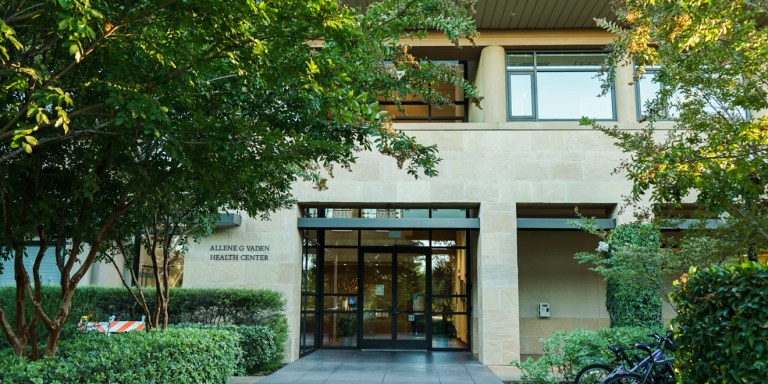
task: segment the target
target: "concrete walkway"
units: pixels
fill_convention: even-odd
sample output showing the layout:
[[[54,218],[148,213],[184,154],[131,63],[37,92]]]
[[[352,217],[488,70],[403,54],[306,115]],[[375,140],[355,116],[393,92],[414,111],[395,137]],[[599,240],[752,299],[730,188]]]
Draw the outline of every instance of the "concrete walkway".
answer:
[[[249,384],[279,384],[298,383],[302,384],[337,383],[426,384],[502,384],[501,380],[487,367],[478,362],[470,352],[379,351],[367,350],[330,350],[326,349],[317,351],[288,365],[267,377],[259,378],[234,378],[230,383]]]

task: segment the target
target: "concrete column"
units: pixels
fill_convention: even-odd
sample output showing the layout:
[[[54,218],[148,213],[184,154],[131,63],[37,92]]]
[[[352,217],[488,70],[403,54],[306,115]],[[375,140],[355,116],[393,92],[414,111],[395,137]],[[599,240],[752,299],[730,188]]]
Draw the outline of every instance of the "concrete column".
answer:
[[[481,206],[479,218],[481,223],[477,260],[477,287],[479,303],[476,307],[478,319],[477,327],[479,360],[488,366],[506,366],[513,360],[520,359],[520,311],[517,252],[517,232],[515,203],[489,203]]]
[[[479,94],[484,98],[481,103],[482,110],[473,105],[470,106],[469,117],[469,122],[506,122],[506,85],[505,52],[504,48],[500,46],[488,46],[483,49],[480,56],[475,84],[477,86]]]
[[[618,122],[627,123],[633,123],[637,121],[636,98],[635,88],[634,84],[629,84],[632,82],[633,68],[631,64],[618,67],[616,70],[615,84],[614,85],[615,93],[616,117]]]

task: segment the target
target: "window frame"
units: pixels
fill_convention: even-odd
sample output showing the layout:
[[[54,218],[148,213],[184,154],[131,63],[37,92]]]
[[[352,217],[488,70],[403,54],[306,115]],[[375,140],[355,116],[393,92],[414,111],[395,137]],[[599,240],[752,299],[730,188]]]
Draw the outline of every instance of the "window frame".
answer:
[[[555,66],[551,69],[538,66],[538,55],[543,54],[596,54],[607,55],[606,51],[594,50],[564,51],[560,50],[554,51],[506,51],[505,56],[505,73],[507,121],[579,121],[583,116],[571,118],[539,118],[539,98],[538,73],[599,73],[599,66],[596,70],[594,66],[584,66],[583,68],[576,66],[572,66],[565,68],[561,66]],[[526,74],[530,76],[531,80],[531,109],[532,115],[512,115],[511,76],[514,74],[521,75]],[[510,68],[506,61],[510,54],[530,54],[532,57],[532,66],[526,67]],[[610,91],[610,95],[596,96],[594,97],[608,97],[611,104],[610,112],[611,118],[598,118],[597,121],[617,121],[617,114],[615,84],[611,84]]]
[[[641,87],[641,82],[646,81],[650,82],[656,85],[658,89],[647,101],[655,100],[658,96],[658,92],[662,91],[662,85],[653,80],[657,73],[660,71],[661,67],[657,66],[650,66],[648,67],[644,67],[644,73],[634,83],[635,101],[636,117],[637,121],[643,121],[647,119],[648,115],[644,114],[645,107],[645,103],[642,98]],[[667,106],[663,112],[663,115],[656,116],[656,121],[674,121],[675,117],[670,114],[669,106]]]

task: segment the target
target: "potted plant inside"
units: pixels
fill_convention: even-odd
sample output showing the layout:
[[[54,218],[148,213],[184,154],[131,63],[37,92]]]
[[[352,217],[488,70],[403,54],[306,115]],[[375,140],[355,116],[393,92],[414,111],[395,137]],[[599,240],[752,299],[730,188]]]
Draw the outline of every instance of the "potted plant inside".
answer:
[[[354,337],[356,333],[356,319],[352,316],[340,316],[336,324],[337,334],[341,343],[341,346],[354,346]]]

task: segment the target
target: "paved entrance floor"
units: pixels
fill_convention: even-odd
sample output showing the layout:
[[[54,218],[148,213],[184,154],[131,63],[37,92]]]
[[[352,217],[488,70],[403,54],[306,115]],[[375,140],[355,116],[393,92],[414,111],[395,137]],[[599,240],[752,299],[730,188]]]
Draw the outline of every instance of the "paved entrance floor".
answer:
[[[317,351],[288,365],[276,372],[258,381],[258,384],[286,384],[290,383],[311,384],[327,383],[328,384],[343,383],[418,384],[501,384],[502,382],[489,368],[483,365],[469,352],[384,351],[362,350],[330,350],[326,349]]]

